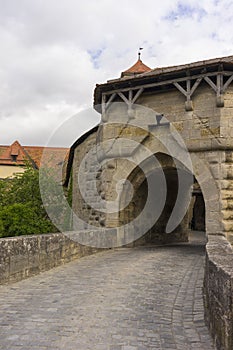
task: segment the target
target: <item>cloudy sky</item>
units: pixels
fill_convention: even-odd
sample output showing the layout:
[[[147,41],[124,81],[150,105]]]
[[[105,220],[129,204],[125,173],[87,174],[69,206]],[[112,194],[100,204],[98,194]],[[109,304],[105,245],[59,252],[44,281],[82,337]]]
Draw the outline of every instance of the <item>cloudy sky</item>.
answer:
[[[64,133],[60,132],[60,138],[49,142],[56,146],[68,146],[87,129],[99,122],[98,113],[78,113],[82,110],[92,107],[94,84],[104,82],[108,79],[119,77],[121,72],[136,62],[138,48],[143,46],[142,59],[151,68],[192,62],[198,60],[233,55],[233,0],[203,0],[198,2],[194,0],[147,0],[141,1],[127,0],[0,0],[0,144],[10,144],[17,138],[22,145],[46,145],[57,127],[61,130],[64,124]],[[67,120],[73,115],[76,122],[71,135],[69,135]]]

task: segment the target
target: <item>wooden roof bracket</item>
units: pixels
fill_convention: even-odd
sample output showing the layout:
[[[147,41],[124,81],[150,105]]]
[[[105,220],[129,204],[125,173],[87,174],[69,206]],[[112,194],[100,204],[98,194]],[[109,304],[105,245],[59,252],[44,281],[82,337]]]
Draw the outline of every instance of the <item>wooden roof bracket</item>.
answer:
[[[128,108],[128,115],[130,119],[135,117],[134,116],[133,106],[141,94],[146,90],[150,88],[158,87],[162,86],[171,85],[175,86],[186,98],[185,105],[185,111],[193,111],[193,107],[192,96],[200,84],[203,80],[215,91],[216,95],[216,103],[217,107],[224,107],[224,94],[229,86],[233,81],[233,71],[224,71],[223,67],[220,65],[218,71],[210,72],[202,71],[201,74],[194,75],[190,75],[189,71],[186,72],[186,76],[178,78],[161,81],[157,81],[150,83],[142,84],[134,86],[128,87],[119,88],[114,90],[107,91],[102,93],[102,122],[107,122],[106,112],[109,106],[114,100],[117,95],[127,104]],[[216,77],[216,83],[213,81],[213,77]]]
[[[177,82],[173,82],[173,85],[186,97],[185,108],[186,111],[193,111],[193,105],[191,97],[199,85],[202,80],[202,77],[199,77],[195,82],[191,88],[191,79],[186,80],[186,90]]]
[[[233,76],[230,77],[224,85],[223,82],[223,73],[221,72],[217,74],[217,82],[216,84],[208,77],[207,76],[204,78],[205,80],[211,87],[216,93],[216,106],[219,107],[224,107],[224,94],[227,88],[233,79]]]
[[[110,96],[107,101],[107,96],[104,92],[102,95],[102,123],[107,122],[108,118],[107,117],[106,112],[108,108],[115,98],[117,94],[124,102],[125,102],[128,107],[128,115],[130,119],[133,119],[134,117],[133,106],[144,90],[144,88],[141,88],[137,90],[136,94],[133,94],[133,90],[131,88],[128,92],[128,97],[127,97],[120,91],[114,93],[110,95]]]
[[[102,109],[102,123],[107,122],[107,119],[106,112],[108,108],[113,101],[117,94],[115,93],[111,94],[109,98],[108,99],[107,101],[107,95],[103,93],[102,96],[102,101],[101,105]]]

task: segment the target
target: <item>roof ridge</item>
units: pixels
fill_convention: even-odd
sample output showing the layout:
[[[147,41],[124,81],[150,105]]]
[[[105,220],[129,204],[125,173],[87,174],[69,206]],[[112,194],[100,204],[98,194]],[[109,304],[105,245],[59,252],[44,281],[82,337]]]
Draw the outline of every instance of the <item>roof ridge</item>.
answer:
[[[152,73],[158,70],[165,70],[173,68],[190,67],[197,65],[212,63],[223,62],[228,62],[233,61],[233,55],[229,55],[231,56],[226,56],[201,60],[196,61],[188,63],[184,63],[176,65],[171,65],[159,67],[154,68],[149,72],[144,73],[146,76],[148,73]]]

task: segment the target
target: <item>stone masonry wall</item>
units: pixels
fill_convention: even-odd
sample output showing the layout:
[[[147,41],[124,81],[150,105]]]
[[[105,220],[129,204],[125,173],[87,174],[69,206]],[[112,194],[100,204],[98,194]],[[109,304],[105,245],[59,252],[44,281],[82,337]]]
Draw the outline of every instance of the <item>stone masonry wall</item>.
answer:
[[[68,237],[61,233],[56,234],[34,235],[0,239],[0,284],[15,282],[47,270],[75,259],[98,252],[100,250],[97,249],[81,245],[69,239]]]
[[[206,209],[206,234],[225,234],[229,242],[233,245],[233,198],[232,194],[233,182],[233,153],[232,149],[233,143],[232,131],[233,119],[233,86],[229,87],[224,97],[225,107],[219,108],[216,104],[216,94],[207,83],[203,82],[198,87],[192,97],[193,111],[185,111],[185,97],[175,88],[170,90],[153,93],[143,93],[135,103],[145,109],[136,108],[132,110],[133,115],[128,116],[127,105],[123,103],[110,105],[107,112],[108,122],[102,125],[97,132],[88,137],[75,151],[73,167],[74,182],[73,201],[73,210],[84,219],[84,226],[77,229],[85,229],[85,222],[97,227],[116,227],[120,221],[118,213],[108,215],[103,213],[100,199],[113,202],[117,197],[116,185],[119,180],[127,178],[129,173],[133,170],[132,164],[125,162],[124,157],[133,152],[128,144],[127,148],[123,142],[119,150],[120,157],[110,161],[110,154],[114,155],[114,151],[107,142],[103,149],[103,153],[109,158],[108,162],[102,170],[98,180],[96,167],[98,163],[94,158],[90,157],[86,165],[85,176],[86,180],[83,187],[87,200],[84,201],[79,191],[77,178],[80,162],[88,151],[99,142],[112,141],[112,145],[121,138],[132,140],[143,145],[153,153],[164,152],[151,134],[167,133],[167,140],[169,136],[169,127],[155,128],[150,127],[156,124],[154,113],[150,114],[144,107],[148,107],[152,110],[163,114],[170,122],[170,131],[175,127],[183,139],[191,156],[193,164],[193,172],[203,192]],[[93,191],[95,185],[99,181],[98,193]],[[139,127],[132,126],[131,122],[136,123]],[[139,128],[142,122],[143,128]]]
[[[102,189],[98,187],[100,172],[99,164],[96,152],[96,140],[97,134],[95,132],[86,139],[80,146],[75,149],[73,165],[73,201],[72,208],[80,220],[78,220],[78,226],[73,227],[76,230],[86,229],[88,224],[98,228],[104,226],[105,222],[105,216],[100,210],[104,208],[100,202]],[[80,170],[81,166],[82,163],[82,170]],[[80,188],[83,192],[81,194]]]
[[[189,150],[204,149],[219,146],[218,138],[220,137],[220,130],[222,109],[216,106],[216,95],[212,89],[206,84],[202,82],[192,97],[194,110],[189,112],[185,111],[185,97],[176,89],[151,95],[142,94],[137,103],[151,108],[157,112],[164,114],[182,136]]]
[[[220,185],[221,187],[221,208],[223,221],[224,231],[229,242],[233,245],[233,190],[233,154],[232,150],[227,150],[225,153],[225,158],[221,164],[221,169],[222,177]]]
[[[233,251],[230,244],[229,244],[224,236],[213,236],[209,235],[209,241],[206,247],[206,259],[204,285],[204,295],[205,317],[206,321],[218,350],[233,350],[233,267]]]

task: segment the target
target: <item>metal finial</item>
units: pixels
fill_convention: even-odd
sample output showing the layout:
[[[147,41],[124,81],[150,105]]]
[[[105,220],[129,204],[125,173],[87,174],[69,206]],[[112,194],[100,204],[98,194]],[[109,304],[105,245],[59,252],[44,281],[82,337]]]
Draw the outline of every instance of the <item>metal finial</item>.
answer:
[[[144,49],[141,47],[140,47],[138,51],[138,60],[140,60],[141,54],[141,52],[140,51]]]

